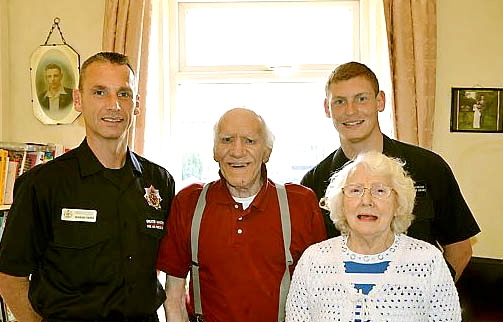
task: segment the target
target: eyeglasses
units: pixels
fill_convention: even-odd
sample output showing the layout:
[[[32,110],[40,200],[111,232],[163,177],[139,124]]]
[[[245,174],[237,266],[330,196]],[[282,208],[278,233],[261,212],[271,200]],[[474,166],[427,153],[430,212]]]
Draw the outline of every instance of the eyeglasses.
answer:
[[[393,189],[390,187],[383,184],[374,184],[369,188],[364,186],[360,184],[350,184],[342,188],[342,191],[345,196],[352,198],[361,197],[364,195],[365,189],[369,190],[372,197],[378,199],[385,199],[389,198]]]

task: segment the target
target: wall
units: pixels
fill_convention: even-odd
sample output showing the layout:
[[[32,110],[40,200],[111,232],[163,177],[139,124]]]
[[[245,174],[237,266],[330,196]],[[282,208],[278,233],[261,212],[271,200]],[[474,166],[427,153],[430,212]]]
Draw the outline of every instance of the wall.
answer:
[[[0,84],[9,84],[7,95],[1,91],[0,110],[3,120],[0,137],[3,141],[36,142],[49,142],[60,143],[69,148],[77,146],[84,137],[84,127],[81,116],[71,124],[59,125],[44,125],[32,114],[30,75],[30,57],[34,50],[45,42],[55,17],[61,18],[60,27],[67,44],[71,45],[80,55],[81,63],[88,57],[101,49],[103,18],[104,20],[104,0],[47,0],[43,1],[31,0],[0,0],[1,26],[0,37],[2,44],[9,44],[0,48],[0,66],[2,73]],[[48,43],[62,43],[57,27],[53,32]],[[4,72],[10,65],[10,72]]]
[[[503,158],[503,133],[449,133],[450,113],[451,87],[503,87],[503,45],[501,33],[503,26],[501,15],[503,11],[503,0],[438,0],[437,5],[438,25],[437,85],[435,123],[433,149],[444,157],[452,167],[466,199],[477,219],[482,231],[474,240],[474,255],[481,256],[503,258],[502,236],[503,218],[503,173],[501,169]]]
[[[8,106],[8,86],[7,88],[9,71],[7,59],[8,55],[8,50],[9,46],[0,46],[0,140],[3,140],[3,133],[2,129],[4,128],[4,106]],[[0,20],[0,44],[8,44],[8,37],[7,39],[8,31],[7,2],[7,0],[0,0],[0,17],[2,17]]]
[[[501,32],[503,28],[503,20],[499,16],[503,9],[503,0],[438,0],[437,4],[438,26],[437,92],[433,149],[444,157],[451,165],[457,177],[463,192],[483,231],[474,240],[474,254],[480,256],[503,258],[501,230],[503,226],[503,173],[500,165],[503,160],[503,134],[449,133],[450,113],[450,88],[468,86],[503,87],[503,68]],[[67,42],[79,52],[82,61],[101,48],[104,7],[102,0],[22,0],[0,0],[0,42],[8,46],[0,45],[0,140],[16,141],[57,142],[69,147],[76,146],[85,134],[81,118],[69,125],[43,125],[32,114],[29,66],[31,53],[44,42],[56,16],[61,18],[61,27]],[[59,40],[59,34],[53,35],[51,41]]]

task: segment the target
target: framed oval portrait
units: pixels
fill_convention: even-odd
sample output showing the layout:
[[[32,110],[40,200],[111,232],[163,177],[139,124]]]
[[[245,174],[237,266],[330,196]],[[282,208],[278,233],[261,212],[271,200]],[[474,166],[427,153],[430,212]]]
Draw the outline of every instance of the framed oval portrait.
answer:
[[[81,114],[74,109],[72,95],[73,89],[77,89],[80,65],[80,58],[77,52],[71,46],[64,44],[56,45],[43,45],[38,47],[33,53],[31,57],[30,67],[32,94],[32,106],[35,117],[45,124],[70,124]]]

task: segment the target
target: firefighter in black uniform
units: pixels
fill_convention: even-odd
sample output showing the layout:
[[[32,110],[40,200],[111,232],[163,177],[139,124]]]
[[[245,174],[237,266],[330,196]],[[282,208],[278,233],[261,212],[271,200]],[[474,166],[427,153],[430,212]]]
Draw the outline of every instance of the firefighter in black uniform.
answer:
[[[99,53],[88,59],[82,66],[79,89],[74,92],[74,106],[83,114],[86,126],[86,137],[80,146],[49,162],[33,169],[16,180],[14,199],[0,247],[0,291],[18,321],[158,321],[156,312],[165,299],[165,293],[157,278],[155,267],[157,252],[174,192],[173,177],[163,168],[130,151],[127,145],[128,131],[135,115],[139,113],[138,97],[135,90],[135,76],[126,56],[116,53]]]

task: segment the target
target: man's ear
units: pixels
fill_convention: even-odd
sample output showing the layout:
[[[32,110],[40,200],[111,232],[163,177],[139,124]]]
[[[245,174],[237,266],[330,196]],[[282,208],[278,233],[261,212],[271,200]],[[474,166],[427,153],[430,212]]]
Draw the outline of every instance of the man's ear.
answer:
[[[219,162],[220,160],[220,159],[217,155],[216,147],[214,143],[213,150],[213,157],[214,161]]]
[[[377,105],[377,110],[380,112],[384,111],[385,107],[385,94],[383,91],[379,91],[379,92],[376,97]]]
[[[326,99],[325,97],[324,102],[324,106],[325,114],[327,118],[331,118],[331,114],[329,102],[327,97]]]
[[[262,160],[264,164],[268,162],[270,158],[271,152],[272,154],[272,150],[271,148],[267,147],[265,152],[264,155],[263,160]]]
[[[81,100],[81,94],[79,89],[73,89],[72,96],[73,104],[76,111],[81,112],[82,112],[82,107],[81,109],[82,104]]]

